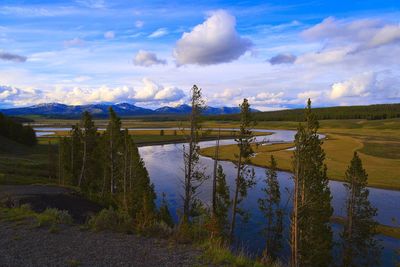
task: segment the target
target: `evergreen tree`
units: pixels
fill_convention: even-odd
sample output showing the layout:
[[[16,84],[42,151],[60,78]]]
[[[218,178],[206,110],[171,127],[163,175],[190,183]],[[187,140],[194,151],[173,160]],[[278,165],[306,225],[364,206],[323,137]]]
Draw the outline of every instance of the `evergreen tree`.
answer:
[[[169,209],[168,203],[166,199],[166,195],[164,192],[162,195],[162,199],[161,204],[159,210],[159,220],[165,223],[169,226],[172,227],[174,226],[174,222]]]
[[[130,193],[131,197],[131,213],[136,222],[142,226],[143,226],[151,222],[155,218],[156,212],[155,203],[156,195],[154,190],[154,186],[151,182],[146,168],[143,160],[140,156],[137,146],[132,142],[131,151],[132,155],[132,159],[133,177],[131,177],[132,181],[132,189]]]
[[[346,207],[347,217],[342,235],[343,259],[343,266],[347,267],[360,266],[378,266],[381,248],[374,237],[378,231],[376,229],[378,224],[374,219],[377,214],[377,209],[372,206],[368,199],[369,193],[367,186],[368,175],[362,165],[362,162],[356,151],[346,172],[346,180],[347,184],[344,185],[347,191],[347,196]]]
[[[109,121],[106,129],[105,136],[105,143],[106,147],[105,152],[107,156],[108,167],[107,170],[109,177],[110,194],[113,195],[117,189],[117,185],[118,181],[121,177],[120,173],[121,169],[120,170],[121,163],[120,159],[122,152],[122,147],[123,141],[121,129],[121,123],[120,119],[111,107],[109,109]]]
[[[77,124],[73,126],[72,127],[70,135],[70,141],[69,143],[70,147],[69,152],[70,150],[69,157],[70,155],[69,164],[69,173],[68,171],[69,184],[74,185],[74,186],[78,185],[79,177],[82,161],[82,142],[81,144],[82,136],[82,132],[78,124]]]
[[[281,197],[279,183],[277,176],[277,164],[275,159],[271,154],[270,163],[270,168],[266,170],[266,179],[264,180],[265,186],[261,189],[264,194],[263,198],[258,199],[259,208],[263,214],[266,219],[266,225],[264,229],[265,233],[266,241],[265,251],[264,249],[263,257],[265,261],[270,259],[275,260],[277,257],[279,252],[282,247],[283,217],[283,210],[280,206]]]
[[[239,135],[235,140],[237,143],[239,150],[239,154],[235,155],[236,159],[235,165],[237,172],[235,183],[235,191],[233,200],[232,211],[232,215],[229,236],[229,238],[232,242],[236,223],[236,214],[240,215],[244,220],[248,215],[245,210],[240,209],[239,205],[247,195],[248,189],[255,185],[255,176],[254,169],[249,169],[248,164],[250,160],[250,156],[254,153],[251,146],[255,139],[252,133],[251,128],[254,124],[251,114],[250,105],[247,99],[244,99],[242,104],[240,106],[241,111],[240,116],[241,119]]]
[[[294,186],[291,242],[291,251],[292,249],[291,262],[292,266],[329,266],[332,260],[331,250],[332,248],[332,231],[330,225],[330,217],[332,216],[333,210],[330,203],[331,197],[326,170],[326,165],[324,164],[325,154],[322,148],[323,141],[319,139],[318,132],[319,124],[311,110],[311,102],[309,99],[305,112],[305,123],[299,125],[297,133],[295,137],[295,148],[293,160]]]
[[[230,197],[230,193],[229,188],[226,181],[226,175],[224,174],[222,166],[218,164],[216,179],[216,185],[215,208],[215,215],[217,226],[218,231],[220,236],[225,237],[227,236],[229,228],[228,214],[231,203]]]
[[[97,174],[96,171],[96,154],[95,156],[97,141],[97,129],[94,124],[92,117],[89,112],[85,111],[82,116],[81,122],[81,126],[83,130],[82,135],[82,144],[83,148],[82,161],[79,181],[77,186],[81,187],[83,182],[86,191],[89,187],[93,188]]]
[[[204,101],[202,97],[201,90],[195,84],[191,90],[191,102],[192,108],[190,116],[190,133],[188,137],[188,148],[184,147],[183,151],[184,155],[184,180],[183,185],[184,189],[183,202],[183,223],[189,222],[191,216],[196,216],[197,211],[201,204],[197,197],[197,190],[203,181],[207,179],[204,173],[204,171],[199,165],[199,148],[198,144],[199,140],[199,130],[201,129],[200,118],[201,113],[204,108]]]

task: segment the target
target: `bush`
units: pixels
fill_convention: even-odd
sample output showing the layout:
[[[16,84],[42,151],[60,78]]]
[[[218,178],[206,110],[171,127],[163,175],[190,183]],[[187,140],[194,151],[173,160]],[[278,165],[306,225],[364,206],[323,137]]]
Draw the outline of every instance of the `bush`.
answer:
[[[37,223],[38,227],[45,226],[53,226],[59,224],[68,224],[66,225],[72,224],[73,221],[72,218],[68,212],[69,211],[55,209],[53,208],[48,208],[42,213],[40,213],[36,215]]]
[[[109,230],[120,232],[130,232],[133,230],[133,226],[132,219],[126,212],[122,212],[118,210],[114,210],[111,206],[109,209],[104,209],[94,216],[92,216],[88,223],[90,227],[96,231]]]

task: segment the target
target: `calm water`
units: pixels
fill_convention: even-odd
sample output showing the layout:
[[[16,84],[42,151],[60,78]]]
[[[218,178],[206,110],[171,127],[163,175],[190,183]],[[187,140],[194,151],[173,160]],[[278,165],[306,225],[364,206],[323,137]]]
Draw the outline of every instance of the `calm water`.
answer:
[[[180,180],[183,176],[183,171],[182,144],[141,147],[140,152],[145,162],[151,178],[156,188],[158,195],[165,191],[172,210],[181,209],[181,201],[180,192],[182,192],[181,184]],[[236,234],[239,238],[240,245],[246,247],[250,252],[256,253],[263,249],[265,241],[260,233],[262,228],[263,218],[258,209],[257,199],[261,196],[261,191],[262,183],[258,183],[256,187],[253,188],[249,191],[248,198],[241,204],[251,212],[251,217],[248,223],[239,223]],[[396,225],[395,222],[400,222],[400,213],[399,209],[400,197],[400,192],[398,191],[370,188],[370,200],[374,206],[380,210],[377,218],[380,223],[388,225]],[[332,203],[335,215],[344,215],[344,210],[345,192],[343,184],[340,182],[331,181],[330,186],[333,197]],[[394,266],[393,262],[395,255],[394,250],[400,247],[400,240],[395,239],[383,236],[380,236],[384,249],[382,260],[383,266]],[[286,172],[278,172],[278,176],[281,187],[282,197],[282,205],[286,205],[288,198],[287,190],[292,190],[293,184],[290,173]],[[295,131],[271,130],[274,134],[270,136],[258,137],[258,141],[263,140],[268,140],[272,142],[292,141],[294,136]],[[234,188],[235,169],[233,164],[229,162],[221,162],[227,177],[231,190]],[[200,197],[206,205],[210,205],[211,197],[211,180],[202,185]],[[206,167],[209,175],[212,175],[213,160],[205,157],[201,157],[201,164]],[[265,168],[254,167],[257,179],[260,181],[265,177]],[[215,146],[215,141],[200,142],[201,147]],[[340,226],[334,224],[334,232],[337,239]],[[221,140],[221,145],[234,143],[233,140]],[[289,248],[287,244],[283,254],[287,256]],[[284,224],[289,225],[289,220],[287,217]],[[288,205],[288,210],[292,209],[290,201]],[[178,216],[174,213],[176,220]]]
[[[157,196],[165,192],[171,207],[171,212],[181,208],[181,180],[183,176],[183,159],[182,154],[183,144],[171,144],[154,146],[140,147],[140,153],[144,160],[152,181],[155,185]],[[258,209],[257,199],[261,196],[261,187],[264,185],[260,182],[265,176],[265,168],[255,167],[254,168],[258,182],[255,187],[250,190],[247,198],[242,204],[251,214],[250,220],[246,223],[239,222],[237,228],[236,235],[241,246],[253,253],[258,253],[263,249],[265,241],[261,235],[262,225],[264,219]],[[382,224],[394,226],[400,224],[400,211],[399,207],[400,199],[400,191],[389,190],[370,188],[370,201],[378,210],[377,220]],[[379,236],[385,249],[382,254],[382,266],[394,266],[394,262],[396,255],[394,250],[400,248],[400,240],[384,236]],[[334,215],[340,216],[344,216],[344,209],[345,193],[343,183],[334,181],[329,182],[330,187],[333,198],[332,205],[334,208]],[[257,129],[257,131],[273,132],[273,134],[268,136],[258,136],[256,141],[283,142],[293,141],[295,132],[287,130],[261,130]],[[293,183],[290,172],[278,172],[278,177],[281,187],[282,201],[282,205],[287,205],[288,215],[291,208],[291,204],[288,200],[288,195],[287,190],[292,191]],[[227,177],[227,181],[232,191],[234,188],[235,166],[230,162],[220,162]],[[211,201],[211,179],[201,187],[200,197],[206,205],[210,205]],[[211,176],[213,167],[213,160],[205,157],[201,157],[200,162],[206,169],[207,173]],[[36,128],[44,132],[38,133],[38,137],[44,134],[51,134],[55,131],[60,130],[70,130],[70,128]],[[215,141],[200,142],[200,147],[209,147],[215,145]],[[340,225],[333,225],[335,239],[338,240],[338,234],[340,231]],[[221,140],[220,145],[233,144],[234,140]],[[287,241],[283,253],[283,259],[289,252],[289,248]],[[286,230],[289,228],[289,218],[285,218]],[[174,217],[177,221],[177,215],[175,211]],[[142,129],[129,129],[132,130],[144,130]]]

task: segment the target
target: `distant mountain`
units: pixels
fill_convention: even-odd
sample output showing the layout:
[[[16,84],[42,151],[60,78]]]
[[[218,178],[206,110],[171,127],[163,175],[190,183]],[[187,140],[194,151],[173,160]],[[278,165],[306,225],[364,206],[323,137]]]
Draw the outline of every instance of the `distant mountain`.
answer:
[[[3,113],[7,115],[17,116],[30,115],[37,115],[53,117],[79,117],[83,111],[88,111],[97,117],[103,117],[107,116],[110,105],[119,116],[131,116],[154,115],[183,115],[191,113],[191,107],[188,105],[181,105],[174,107],[165,106],[154,110],[140,107],[128,103],[112,104],[102,104],[80,105],[72,106],[74,105],[66,105],[58,103],[45,103],[27,107],[13,108],[0,110]],[[214,107],[207,107],[202,114],[207,115],[212,115],[235,114],[240,112],[240,108],[236,107],[222,107],[218,108]],[[253,112],[258,112],[258,110],[253,110]]]

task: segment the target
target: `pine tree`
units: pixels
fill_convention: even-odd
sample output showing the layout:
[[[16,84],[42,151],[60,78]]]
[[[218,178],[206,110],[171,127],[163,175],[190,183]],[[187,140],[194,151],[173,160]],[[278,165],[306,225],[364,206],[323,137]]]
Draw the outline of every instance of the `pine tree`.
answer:
[[[291,251],[292,249],[291,262],[291,266],[329,266],[332,260],[331,250],[332,248],[332,231],[330,225],[330,217],[332,216],[333,210],[330,203],[331,197],[326,170],[326,165],[324,164],[325,154],[322,148],[323,141],[319,139],[318,132],[319,124],[311,110],[311,102],[309,99],[305,113],[305,123],[299,125],[297,133],[295,137],[295,148],[293,160],[294,186],[291,243]]]
[[[121,129],[121,123],[120,119],[116,114],[111,106],[109,109],[109,121],[106,130],[105,135],[106,147],[105,152],[107,156],[110,191],[111,195],[113,195],[117,188],[117,182],[120,177],[119,174],[120,168],[120,161],[119,159],[121,155],[121,147],[123,143]]]
[[[69,176],[68,174],[69,180],[69,184],[74,185],[74,186],[78,185],[79,177],[80,170],[82,161],[82,142],[81,144],[82,137],[82,132],[78,124],[77,124],[73,126],[72,127],[71,131],[70,136],[71,134],[69,145],[70,143],[70,153]]]
[[[235,181],[235,192],[233,200],[232,211],[232,215],[229,236],[229,238],[232,242],[236,223],[236,216],[237,214],[242,216],[242,218],[246,219],[247,215],[246,211],[240,209],[239,205],[247,195],[248,189],[255,185],[255,176],[254,169],[249,169],[248,164],[250,160],[250,156],[254,153],[251,146],[255,139],[251,131],[251,128],[254,124],[254,122],[251,115],[250,106],[247,99],[244,99],[242,104],[240,106],[241,111],[240,116],[241,119],[239,135],[235,140],[237,143],[239,150],[239,154],[235,155],[236,159],[235,166],[237,170],[237,173]]]
[[[226,175],[224,174],[222,166],[218,164],[216,179],[216,183],[215,206],[215,215],[217,226],[218,232],[219,230],[219,235],[225,238],[227,236],[229,228],[229,224],[228,217],[229,209],[231,205],[230,193],[229,188],[226,181]]]
[[[170,227],[172,227],[174,226],[174,222],[169,209],[168,203],[166,199],[166,195],[164,192],[162,195],[162,199],[161,204],[159,210],[159,220],[165,223]]]
[[[342,239],[343,255],[343,266],[347,267],[360,266],[378,266],[381,249],[377,241],[374,237],[378,231],[376,229],[378,224],[374,219],[377,214],[377,209],[372,206],[368,199],[369,193],[367,186],[368,175],[363,167],[361,159],[355,151],[353,158],[346,172],[346,180],[347,184],[344,185],[347,191],[346,211],[347,213],[344,229],[341,235]]]
[[[204,101],[202,97],[201,90],[195,84],[191,90],[191,102],[192,108],[190,116],[190,135],[187,137],[188,141],[188,148],[184,147],[183,151],[184,161],[184,178],[183,185],[184,189],[183,202],[183,215],[182,222],[185,223],[189,222],[190,218],[195,215],[200,205],[200,203],[197,197],[197,190],[203,181],[207,179],[204,172],[199,165],[199,148],[198,144],[199,140],[199,131],[201,127],[200,122],[200,117],[201,113],[204,108]]]
[[[265,186],[261,189],[264,194],[263,198],[258,199],[259,208],[263,214],[266,219],[266,224],[264,230],[265,231],[266,243],[265,249],[263,255],[264,261],[266,262],[271,259],[276,260],[280,251],[282,247],[283,221],[283,210],[280,205],[281,196],[280,191],[279,182],[277,176],[277,163],[274,157],[271,154],[270,163],[270,168],[266,170],[266,179],[264,180]]]
[[[96,158],[95,151],[97,143],[97,129],[94,124],[92,117],[89,112],[85,111],[82,116],[81,122],[81,126],[83,130],[82,133],[82,141],[83,151],[81,168],[79,181],[77,186],[81,187],[84,182],[86,191],[91,183],[93,188],[94,181],[93,181],[96,177],[95,162]]]
[[[219,151],[220,135],[220,131],[219,129],[218,136],[218,137],[216,141],[215,151],[214,158],[213,180],[212,197],[212,212],[214,216],[216,212],[216,196],[217,178],[218,169]]]
[[[133,170],[132,185],[132,189],[130,193],[131,203],[131,212],[130,212],[135,220],[140,226],[144,226],[149,223],[154,219],[156,214],[156,210],[155,203],[156,195],[154,190],[154,186],[151,182],[146,168],[143,160],[140,156],[137,146],[132,142],[131,150]]]

